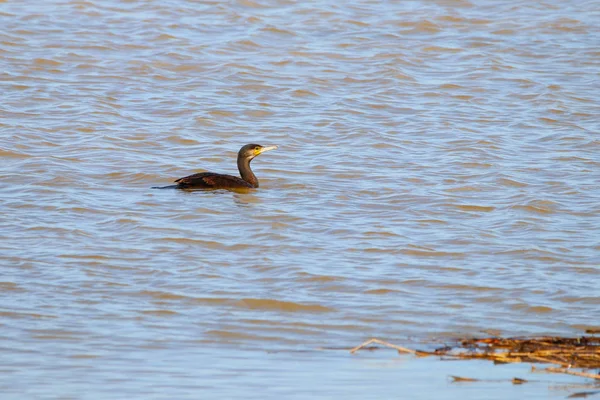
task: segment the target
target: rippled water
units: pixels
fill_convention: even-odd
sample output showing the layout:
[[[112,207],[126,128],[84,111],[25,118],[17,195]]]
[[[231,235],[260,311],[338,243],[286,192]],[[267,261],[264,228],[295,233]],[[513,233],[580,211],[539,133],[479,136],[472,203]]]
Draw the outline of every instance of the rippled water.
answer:
[[[198,391],[226,397],[287,398],[309,395],[308,386],[324,397],[385,398],[410,378],[412,398],[428,398],[433,390],[462,398],[544,398],[559,393],[520,388],[490,393],[489,387],[447,386],[445,364],[386,365],[396,356],[352,356],[331,352],[288,353],[322,347],[350,347],[373,335],[417,347],[423,341],[496,329],[507,335],[547,333],[573,335],[600,323],[600,79],[600,7],[596,1],[504,2],[449,0],[399,2],[351,1],[165,1],[0,1],[0,184],[1,228],[0,326],[1,390],[17,398],[87,397],[198,398]],[[252,193],[159,191],[149,188],[201,170],[236,173],[235,156],[240,145],[253,142],[281,146],[252,162],[262,187]]]

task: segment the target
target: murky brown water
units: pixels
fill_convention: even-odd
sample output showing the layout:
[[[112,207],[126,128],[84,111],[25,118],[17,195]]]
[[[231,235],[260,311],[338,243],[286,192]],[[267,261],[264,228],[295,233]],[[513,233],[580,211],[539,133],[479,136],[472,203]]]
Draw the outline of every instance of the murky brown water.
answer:
[[[390,354],[376,360],[333,353],[285,353],[325,346],[353,346],[372,335],[403,343],[498,329],[505,334],[579,334],[583,328],[600,324],[600,50],[600,5],[595,1],[507,2],[452,0],[399,2],[189,1],[0,1],[0,183],[2,275],[0,279],[0,389],[11,398],[198,398],[199,393],[228,398],[307,398],[387,398],[409,379],[411,398],[431,398],[432,391],[461,398],[542,398],[566,393],[526,388],[496,390],[450,385],[445,381],[446,365],[432,364],[389,368]],[[149,188],[200,170],[236,173],[235,154],[241,145],[251,142],[281,146],[252,163],[262,187],[253,193],[157,191]]]

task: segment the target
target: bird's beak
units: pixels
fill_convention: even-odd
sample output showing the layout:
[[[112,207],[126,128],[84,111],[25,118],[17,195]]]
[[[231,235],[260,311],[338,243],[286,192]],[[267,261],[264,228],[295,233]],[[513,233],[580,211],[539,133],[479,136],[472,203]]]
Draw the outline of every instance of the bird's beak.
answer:
[[[268,151],[277,149],[279,147],[275,145],[271,146],[265,146],[260,149],[258,154],[261,154]]]

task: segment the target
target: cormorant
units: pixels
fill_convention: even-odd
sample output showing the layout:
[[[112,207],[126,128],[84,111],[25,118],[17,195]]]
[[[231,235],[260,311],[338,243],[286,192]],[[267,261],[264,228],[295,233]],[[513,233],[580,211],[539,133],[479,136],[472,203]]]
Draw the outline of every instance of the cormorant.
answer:
[[[246,189],[259,187],[259,182],[250,167],[250,162],[257,156],[265,152],[272,150],[277,149],[277,146],[263,146],[256,144],[247,144],[239,150],[237,158],[237,163],[241,178],[235,176],[210,172],[203,172],[184,177],[176,180],[177,185],[168,186],[163,188],[192,189]]]

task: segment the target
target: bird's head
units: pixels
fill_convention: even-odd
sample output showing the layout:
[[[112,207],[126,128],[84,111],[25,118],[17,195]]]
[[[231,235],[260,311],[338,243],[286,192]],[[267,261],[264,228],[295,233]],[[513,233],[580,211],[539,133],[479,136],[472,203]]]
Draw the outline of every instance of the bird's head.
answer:
[[[272,150],[277,149],[277,146],[264,146],[256,144],[247,144],[241,148],[238,154],[238,158],[245,158],[251,160],[255,157],[265,152]]]

